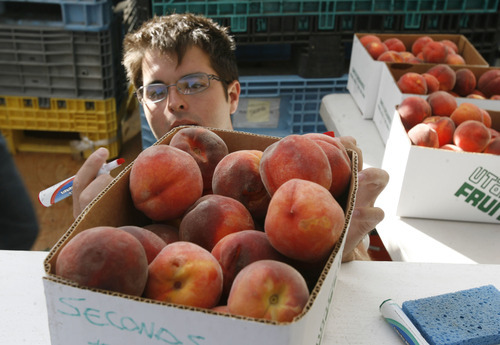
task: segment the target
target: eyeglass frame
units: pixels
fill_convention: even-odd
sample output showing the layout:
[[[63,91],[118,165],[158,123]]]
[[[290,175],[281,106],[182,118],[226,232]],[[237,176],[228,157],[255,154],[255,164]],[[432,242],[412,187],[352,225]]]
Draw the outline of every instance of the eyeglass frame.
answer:
[[[216,75],[203,72],[198,73],[194,73],[186,75],[177,80],[177,82],[173,84],[167,85],[163,83],[155,83],[144,86],[139,87],[134,93],[138,100],[142,104],[147,103],[154,104],[158,103],[164,100],[168,97],[168,89],[173,86],[176,86],[176,88],[181,94],[186,95],[192,95],[200,93],[207,90],[210,86],[210,81],[213,80],[220,81],[224,86],[230,83]],[[208,83],[207,87],[201,90],[190,93],[183,93],[177,85],[182,79],[190,77],[198,75],[205,75],[208,79]],[[164,85],[167,91],[164,98],[157,100],[153,101],[149,100],[145,101],[145,97],[140,94],[145,88],[152,85]]]

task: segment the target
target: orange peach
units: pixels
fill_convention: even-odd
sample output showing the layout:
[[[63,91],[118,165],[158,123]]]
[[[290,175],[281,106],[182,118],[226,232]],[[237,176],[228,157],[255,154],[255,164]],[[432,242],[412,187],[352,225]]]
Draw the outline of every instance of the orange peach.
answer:
[[[96,288],[138,296],[142,295],[148,275],[148,264],[145,251],[139,240],[132,235],[114,227],[102,226],[87,229],[79,233],[69,240],[61,250],[56,261],[56,274],[86,287]]]
[[[261,159],[260,172],[262,180],[271,197],[277,189],[284,183],[293,178],[299,178],[315,182],[329,190],[332,183],[332,174],[330,165],[327,156],[323,150],[316,142],[305,136],[293,134],[285,137],[267,147],[264,151]]]
[[[328,256],[341,235],[344,224],[344,211],[328,190],[314,182],[298,179],[292,179],[283,184],[272,197],[266,218],[264,228],[271,244],[275,248],[282,254],[290,258],[307,262],[317,262]]]
[[[398,52],[404,52],[407,50],[405,45],[403,41],[395,37],[391,38],[389,38],[383,41],[389,50],[390,50]]]
[[[450,91],[454,88],[456,81],[456,75],[454,70],[449,66],[445,64],[439,64],[432,67],[426,72],[436,77],[439,81],[440,85],[439,89],[445,91]]]
[[[421,74],[413,72],[407,72],[402,75],[397,81],[397,85],[402,93],[419,94],[423,95],[427,94],[427,84],[424,77]]]
[[[484,123],[486,127],[491,128],[492,124],[492,119],[490,114],[485,109],[481,108],[480,108],[483,115],[483,120],[482,122]]]
[[[402,51],[404,52],[399,52],[403,59],[403,62],[409,62],[410,60],[415,58],[415,57],[412,52],[406,51]]]
[[[470,103],[465,102],[458,105],[458,106],[449,117],[455,122],[455,124],[457,127],[463,122],[467,120],[475,120],[483,123],[483,118],[484,116],[482,110],[477,105]]]
[[[439,83],[438,79],[434,76],[430,74],[426,73],[422,73],[422,75],[424,78],[426,82],[427,88],[427,93],[430,94],[439,90]]]
[[[212,308],[217,305],[222,292],[223,276],[222,270],[218,262],[209,251],[193,243],[180,241],[168,245],[161,251],[149,266],[147,282],[144,293],[144,297],[164,302],[202,308]]]
[[[435,41],[429,36],[421,36],[414,41],[411,48],[411,52],[416,56],[420,53],[422,52],[424,46],[429,43]]]
[[[470,94],[475,90],[477,82],[476,78],[474,74],[470,69],[466,68],[462,68],[455,71],[456,76],[456,81],[453,90],[455,92],[460,96],[465,97]]]
[[[477,87],[487,98],[491,97],[492,95],[496,95],[500,94],[500,69],[493,69],[484,73],[478,78]]]
[[[170,142],[170,146],[178,148],[188,153],[194,158],[200,169],[203,179],[203,184],[205,193],[210,193],[212,186],[212,178],[215,168],[221,159],[228,154],[228,149],[226,143],[215,133],[204,127],[188,127],[180,130],[173,135]]]
[[[345,194],[349,187],[351,176],[351,162],[345,148],[340,139],[323,134],[317,133],[308,133],[304,135],[317,143],[324,151],[329,161],[332,173],[332,183],[329,190],[336,200],[340,200],[341,196]]]
[[[474,120],[468,120],[463,122],[459,125],[456,128],[453,139],[454,144],[461,148],[465,151],[470,152],[482,152],[486,147],[491,139],[491,135],[487,127],[481,122]]]
[[[167,245],[164,240],[157,235],[151,231],[139,226],[128,225],[119,227],[119,229],[131,234],[139,240],[143,246],[145,251],[148,263],[149,264],[163,248]]]
[[[377,61],[392,62],[402,62],[404,61],[402,56],[401,56],[399,52],[390,50],[387,51],[378,56]]]
[[[156,221],[163,221],[176,218],[183,214],[203,193],[203,181],[201,172],[194,158],[183,150],[167,145],[153,145],[142,151],[135,160],[130,172],[129,187],[134,206],[148,217]]]
[[[436,131],[438,135],[438,139],[439,147],[441,147],[444,145],[453,143],[453,134],[455,130],[455,125],[453,121],[449,117],[445,116],[431,116],[424,119],[423,123],[426,124]]]
[[[434,42],[429,42],[422,48],[423,60],[428,63],[445,63],[448,53],[446,48],[444,44],[440,42],[432,41]]]
[[[221,266],[223,273],[223,296],[227,297],[231,288],[233,282],[237,274],[245,267],[251,263],[260,260],[269,259],[267,260],[286,261],[285,257],[272,247],[265,233],[257,230],[246,230],[230,234],[221,239],[214,247],[211,252]]]
[[[483,153],[487,153],[491,154],[500,155],[500,137],[496,137],[496,138],[491,140],[483,151]]]
[[[379,56],[388,50],[384,43],[374,41],[369,43],[364,47],[374,60],[377,60]]]
[[[461,55],[457,54],[448,54],[445,59],[444,63],[451,65],[464,65],[466,64],[465,60]]]
[[[152,223],[154,224],[149,224],[144,226],[144,228],[151,231],[160,237],[167,245],[171,243],[175,242],[179,240],[179,232],[178,228],[172,225],[167,224],[163,223]]]
[[[181,241],[187,241],[195,243],[208,250],[211,251],[217,242],[230,233],[246,230],[255,229],[254,222],[250,213],[241,202],[229,197],[214,194],[210,194],[202,197],[195,202],[186,212],[180,224],[179,231],[179,237]]]
[[[377,36],[369,34],[363,36],[359,39],[361,44],[365,47],[366,47],[366,45],[372,42],[382,42],[380,38]]]
[[[427,101],[431,107],[432,115],[437,116],[450,116],[457,107],[457,103],[456,99],[452,95],[447,92],[443,91],[437,91],[427,96]]]
[[[424,98],[417,96],[411,96],[406,98],[405,98],[397,108],[399,114],[403,125],[407,131],[417,124],[422,122],[425,118],[431,116],[432,112],[431,108],[429,104]]]
[[[239,150],[229,154],[221,160],[215,169],[213,177],[212,187],[213,193],[233,198],[241,202],[250,212],[256,221],[262,221],[265,217],[270,200],[270,196],[265,187],[262,181],[259,168],[262,155],[262,151],[254,150]]]
[[[426,147],[437,148],[439,147],[439,140],[437,132],[430,126],[424,123],[420,123],[411,128],[408,132],[408,136],[410,139],[413,145]]]
[[[309,292],[305,281],[301,274],[291,266],[282,262],[271,260],[261,260],[250,264],[241,270],[234,280],[229,296],[227,305],[230,313],[243,316],[271,320],[281,322],[289,322],[302,312],[309,298]]]

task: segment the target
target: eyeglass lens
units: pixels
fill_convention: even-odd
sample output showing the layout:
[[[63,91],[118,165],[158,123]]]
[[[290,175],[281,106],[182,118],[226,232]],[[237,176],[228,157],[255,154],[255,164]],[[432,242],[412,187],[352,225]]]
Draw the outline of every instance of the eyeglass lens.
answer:
[[[162,100],[166,98],[168,93],[168,88],[175,85],[178,91],[183,94],[195,94],[205,90],[209,87],[210,83],[209,76],[205,74],[195,74],[186,76],[178,80],[176,84],[171,85],[159,84],[153,84],[145,86],[142,91],[144,96],[143,99],[146,101],[157,102]]]

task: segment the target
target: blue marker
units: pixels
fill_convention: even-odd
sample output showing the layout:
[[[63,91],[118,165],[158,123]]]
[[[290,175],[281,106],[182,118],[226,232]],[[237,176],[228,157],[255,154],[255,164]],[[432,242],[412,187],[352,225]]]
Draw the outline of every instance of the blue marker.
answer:
[[[383,301],[379,308],[380,311],[385,319],[393,329],[397,332],[406,345],[430,345],[423,337],[404,312],[399,306],[399,305],[390,299]]]
[[[75,176],[72,176],[40,192],[38,197],[39,201],[43,206],[48,207],[72,195],[73,183]],[[97,175],[107,173],[123,164],[125,160],[122,157],[111,162],[104,164],[100,169]]]

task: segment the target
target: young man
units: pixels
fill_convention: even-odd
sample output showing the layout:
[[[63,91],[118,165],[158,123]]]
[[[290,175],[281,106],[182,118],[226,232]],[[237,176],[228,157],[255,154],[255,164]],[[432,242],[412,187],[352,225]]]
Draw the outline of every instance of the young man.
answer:
[[[155,17],[145,23],[134,33],[128,34],[124,40],[124,54],[123,63],[127,72],[127,77],[137,90],[137,96],[143,107],[145,115],[155,137],[159,138],[176,126],[185,125],[195,125],[233,130],[230,115],[237,110],[241,88],[239,83],[234,40],[227,34],[227,30],[207,18],[190,14],[174,14],[169,16]],[[371,168],[359,172],[359,185],[356,206],[346,241],[344,260],[368,257],[360,242],[384,217],[383,210],[374,207],[374,202],[388,182],[388,174],[380,169]],[[107,150],[101,147],[90,156],[76,175],[73,187],[73,211],[75,218],[95,196],[108,185],[112,178],[105,174],[96,178],[97,172],[108,156]],[[362,164],[361,153],[353,137],[342,137],[342,141],[346,147],[357,150],[360,158],[360,168]]]

